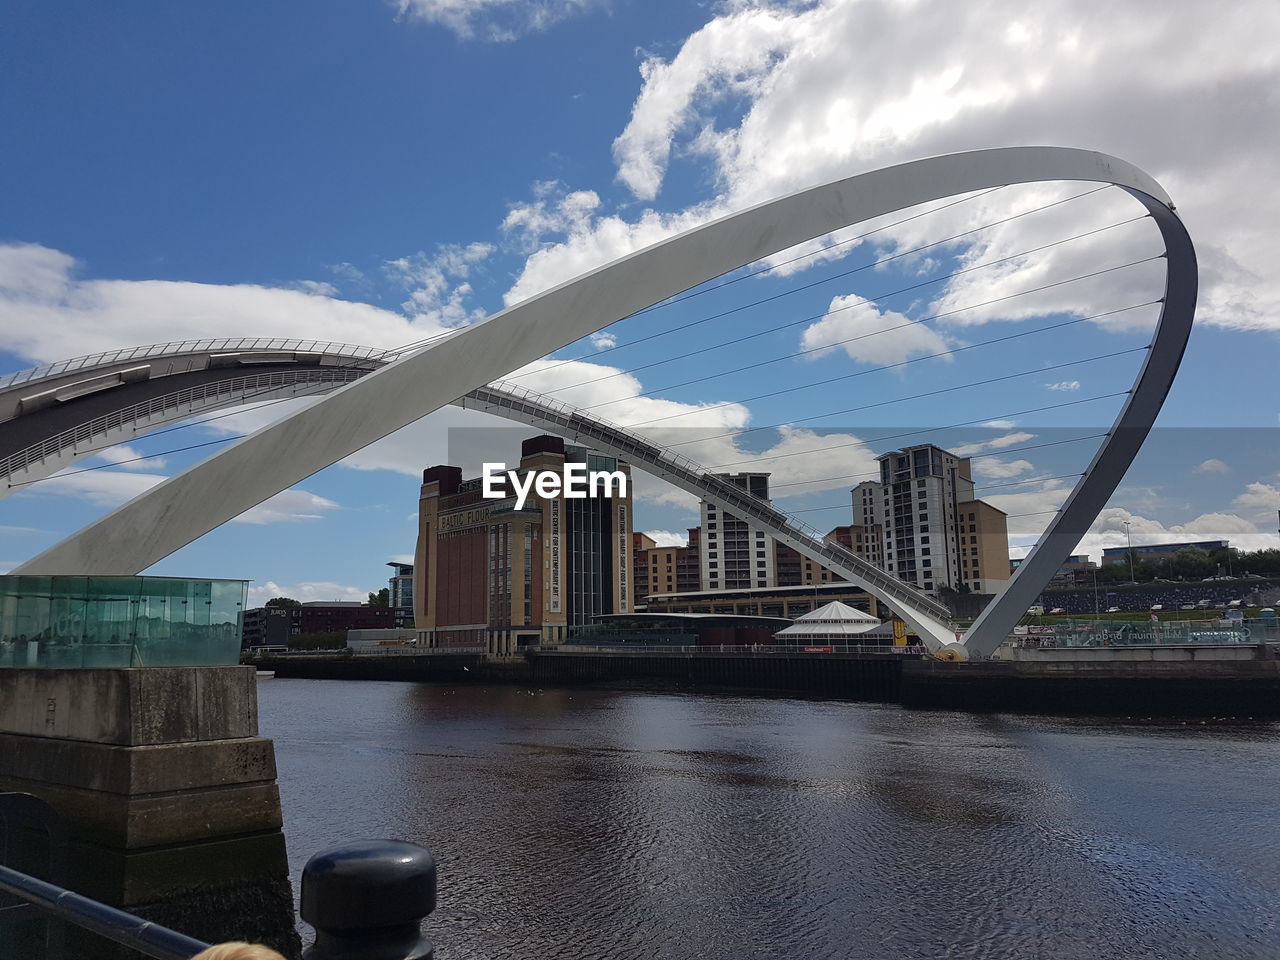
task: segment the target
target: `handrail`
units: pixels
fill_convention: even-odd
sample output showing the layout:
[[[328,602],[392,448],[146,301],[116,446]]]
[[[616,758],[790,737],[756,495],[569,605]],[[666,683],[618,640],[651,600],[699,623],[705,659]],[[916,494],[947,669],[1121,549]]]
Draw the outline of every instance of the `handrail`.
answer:
[[[0,890],[25,901],[64,920],[158,960],[186,960],[210,946],[198,940],[13,869],[0,864]]]
[[[269,350],[328,353],[353,359],[393,359],[417,347],[407,346],[387,349],[328,341],[278,338],[200,338],[131,347],[82,356],[22,370],[0,377],[0,390],[20,383],[105,364],[186,354],[236,350]]]
[[[79,443],[133,421],[201,401],[233,394],[245,390],[268,390],[300,384],[333,382],[344,383],[356,379],[368,371],[349,367],[331,367],[314,369],[278,371],[243,376],[187,388],[125,407],[77,425],[16,452],[0,460],[0,477],[9,477],[33,463],[41,461]]]
[[[826,643],[816,640],[809,644],[784,645],[770,644],[753,645],[749,644],[698,645],[636,644],[624,642],[612,643],[580,643],[572,642],[556,645],[538,645],[528,648],[539,654],[610,653],[659,653],[756,655],[802,654],[807,657],[831,654],[861,654],[915,656],[927,654],[927,647],[920,645],[904,646]]]
[[[765,522],[801,541],[810,541],[807,545],[818,556],[857,571],[861,578],[895,599],[915,605],[942,619],[950,618],[950,611],[941,603],[879,569],[842,546],[828,542],[823,534],[728,481],[706,472],[705,468],[685,456],[665,450],[620,426],[528,389],[501,380],[467,393],[459,402],[464,406],[467,399],[524,412],[561,427],[571,436],[588,427],[612,446],[640,462],[652,463],[702,489],[736,513]]]

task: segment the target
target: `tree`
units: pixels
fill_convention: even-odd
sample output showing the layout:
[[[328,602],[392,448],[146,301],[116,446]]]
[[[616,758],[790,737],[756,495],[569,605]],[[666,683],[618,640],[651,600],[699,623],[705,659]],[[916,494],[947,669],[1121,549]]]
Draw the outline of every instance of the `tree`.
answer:
[[[367,607],[384,609],[390,607],[390,593],[389,588],[385,587],[375,593],[371,591],[368,595]]]
[[[300,608],[303,604],[295,599],[284,597],[277,597],[267,601],[264,607],[271,608]]]

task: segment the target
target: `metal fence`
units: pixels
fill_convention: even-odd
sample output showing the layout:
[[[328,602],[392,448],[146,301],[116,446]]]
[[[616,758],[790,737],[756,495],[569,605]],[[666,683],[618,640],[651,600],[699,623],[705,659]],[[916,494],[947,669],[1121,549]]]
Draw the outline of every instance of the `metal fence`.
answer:
[[[209,944],[81,895],[29,871],[60,879],[67,842],[61,820],[46,803],[28,794],[0,793],[0,957],[27,960],[74,960],[64,945],[64,925],[72,925],[157,960],[189,960]],[[434,946],[421,935],[420,924],[436,908],[436,866],[430,852],[418,845],[392,840],[366,840],[340,845],[312,856],[303,870],[299,915],[317,931],[314,946],[306,952],[306,960],[432,960]],[[32,854],[31,836],[44,838]]]

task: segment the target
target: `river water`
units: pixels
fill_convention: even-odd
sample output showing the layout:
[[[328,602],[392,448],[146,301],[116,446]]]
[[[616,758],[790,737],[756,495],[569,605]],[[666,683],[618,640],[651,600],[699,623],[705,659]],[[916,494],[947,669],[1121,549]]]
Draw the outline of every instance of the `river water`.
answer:
[[[440,959],[760,958],[1137,960],[1163,958],[1276,960],[1280,951],[1280,725],[1112,721],[905,711],[895,706],[743,696],[270,679],[259,684],[262,735],[274,738],[294,884],[308,855],[328,845],[372,836],[411,840],[431,848],[439,866],[439,908],[428,923]]]

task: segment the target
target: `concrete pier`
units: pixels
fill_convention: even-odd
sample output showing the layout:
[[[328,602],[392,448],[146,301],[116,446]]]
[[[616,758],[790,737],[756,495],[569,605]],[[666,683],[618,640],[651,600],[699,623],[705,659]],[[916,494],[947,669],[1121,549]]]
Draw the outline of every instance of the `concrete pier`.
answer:
[[[298,954],[272,742],[258,736],[255,670],[250,666],[129,669],[0,669],[0,790],[27,792],[47,801],[65,819],[69,840],[66,887],[206,941],[245,939],[271,943],[291,957]],[[99,938],[87,936],[70,940],[68,950],[79,958],[117,957],[118,950]]]

